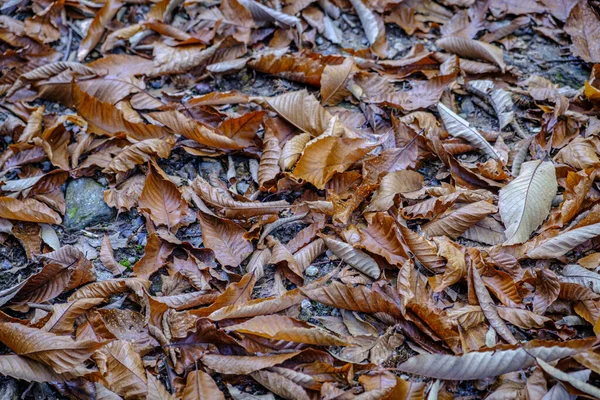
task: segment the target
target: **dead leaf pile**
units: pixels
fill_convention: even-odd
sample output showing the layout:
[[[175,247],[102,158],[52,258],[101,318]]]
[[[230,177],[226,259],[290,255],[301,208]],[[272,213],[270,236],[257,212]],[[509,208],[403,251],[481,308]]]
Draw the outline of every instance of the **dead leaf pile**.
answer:
[[[315,399],[386,399],[485,398],[546,399],[599,398],[600,358],[600,186],[600,63],[600,29],[598,2],[541,0],[537,1],[259,0],[183,1],[7,1],[0,7],[0,247],[12,280],[0,287],[0,375],[33,384],[22,395],[43,390],[70,399]],[[66,215],[65,185],[79,178],[92,178],[105,184],[104,199],[127,234],[109,225],[68,233],[62,225]],[[523,30],[572,54],[567,60],[591,72],[580,88],[557,83],[528,69]],[[26,256],[25,266],[19,266],[14,247]]]

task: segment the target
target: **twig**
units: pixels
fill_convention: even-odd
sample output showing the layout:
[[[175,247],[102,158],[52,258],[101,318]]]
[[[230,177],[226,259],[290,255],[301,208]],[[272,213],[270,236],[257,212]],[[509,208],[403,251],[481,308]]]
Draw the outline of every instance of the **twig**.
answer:
[[[63,55],[62,61],[67,61],[69,57],[72,43],[73,35],[73,30],[71,29],[70,28],[68,34],[66,50]]]

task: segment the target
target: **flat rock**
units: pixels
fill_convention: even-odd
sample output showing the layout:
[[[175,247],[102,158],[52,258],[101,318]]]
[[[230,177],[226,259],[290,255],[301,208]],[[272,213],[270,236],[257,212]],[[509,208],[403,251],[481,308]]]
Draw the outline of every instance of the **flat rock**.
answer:
[[[70,181],[67,187],[65,199],[66,201],[66,209],[64,221],[65,228],[69,230],[79,230],[89,226],[93,226],[113,218],[115,214],[115,210],[107,205],[104,201],[103,195],[105,188],[92,179],[86,178],[82,178]]]

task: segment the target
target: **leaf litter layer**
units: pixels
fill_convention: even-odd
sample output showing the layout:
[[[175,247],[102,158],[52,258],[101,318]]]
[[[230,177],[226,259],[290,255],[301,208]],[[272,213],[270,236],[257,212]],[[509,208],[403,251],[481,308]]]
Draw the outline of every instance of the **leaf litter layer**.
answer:
[[[0,290],[1,385],[23,398],[126,399],[286,399],[565,398],[600,396],[600,311],[600,213],[598,177],[600,145],[600,10],[596,1],[473,1],[329,0],[285,1],[227,0],[204,2],[170,0],[83,2],[4,1],[0,18],[0,151],[0,254],[5,281]],[[64,190],[73,182],[90,178],[104,185],[103,200],[118,216],[74,231],[69,222],[77,213]],[[560,75],[584,70],[584,78]]]

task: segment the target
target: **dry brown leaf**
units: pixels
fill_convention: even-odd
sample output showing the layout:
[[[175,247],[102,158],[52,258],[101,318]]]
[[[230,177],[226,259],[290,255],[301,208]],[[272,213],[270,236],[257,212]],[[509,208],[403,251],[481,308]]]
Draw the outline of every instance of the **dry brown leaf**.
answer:
[[[305,148],[292,173],[296,177],[311,183],[319,189],[323,189],[326,183],[337,173],[344,171],[370,151],[374,147],[369,142],[363,139],[352,139],[330,136],[319,138],[312,142],[309,142]]]
[[[166,226],[169,230],[177,228],[186,214],[188,209],[187,205],[177,187],[170,179],[166,178],[164,173],[155,163],[148,163],[149,168],[146,181],[139,200],[139,208],[149,213],[151,218],[155,224]]]
[[[346,87],[347,82],[355,68],[353,58],[345,58],[341,65],[326,65],[322,72],[320,79],[320,92],[323,104],[328,105],[335,105],[341,102],[345,98],[351,95],[350,91]]]
[[[206,399],[225,400],[225,396],[218,388],[216,384],[209,374],[199,370],[195,370],[188,373],[186,380],[186,384],[182,396],[182,400],[195,400],[199,399],[202,400]]]
[[[457,238],[469,228],[489,215],[493,213],[497,212],[497,208],[492,204],[486,201],[478,201],[480,202],[471,203],[457,209],[450,210],[445,214],[430,222],[422,226],[423,231],[430,237],[437,236],[447,236],[451,238]]]
[[[265,124],[265,131],[263,141],[263,152],[261,156],[258,172],[258,182],[262,189],[263,188],[275,179],[280,170],[279,167],[279,162],[281,155],[281,149],[279,145],[279,141],[275,133],[276,125],[268,120]]]
[[[329,333],[324,330],[301,321],[286,316],[276,315],[267,315],[265,316],[257,316],[245,322],[236,325],[228,326],[225,330],[234,331],[243,334],[249,334],[267,338],[273,340],[310,344],[318,346],[345,346],[349,344],[345,341]]]
[[[266,98],[265,100],[271,108],[293,125],[305,132],[310,133],[313,137],[321,135],[329,124],[332,117],[330,113],[322,107],[316,98],[305,90],[301,91],[287,93],[276,97]]]
[[[394,315],[399,315],[400,310],[397,304],[385,295],[379,292],[362,285],[358,286],[346,285],[340,282],[333,282],[329,285],[321,288],[302,289],[302,292],[310,299],[330,306],[344,309],[369,313],[385,312]]]
[[[376,261],[369,255],[355,248],[351,245],[335,238],[326,236],[323,236],[323,240],[327,246],[335,255],[354,268],[368,276],[374,279],[378,279],[381,273],[381,271]]]
[[[81,61],[89,54],[100,41],[104,32],[106,26],[113,18],[117,13],[123,4],[120,0],[108,0],[98,12],[88,29],[86,36],[83,39],[80,44],[77,55],[78,60]]]
[[[0,218],[12,219],[13,220],[53,224],[60,224],[62,221],[61,217],[53,210],[43,203],[33,199],[18,200],[10,197],[0,197]]]
[[[215,217],[199,212],[198,217],[203,234],[204,246],[214,251],[217,259],[222,265],[236,267],[253,252],[253,247],[251,243],[243,237],[247,231],[232,221]]]
[[[169,158],[173,144],[169,140],[159,139],[147,139],[133,144],[127,147],[114,157],[108,165],[104,168],[103,172],[108,173],[126,172],[134,168],[138,165],[146,163],[153,157],[164,158]]]
[[[361,237],[360,246],[370,252],[384,257],[390,264],[394,265],[402,264],[408,257],[400,240],[396,225],[394,218],[384,213],[375,213],[369,222],[368,226],[360,231]]]
[[[126,398],[137,399],[145,399],[148,391],[148,383],[142,360],[140,356],[129,342],[121,340],[117,340],[109,343],[95,353],[93,358],[107,384],[107,388],[116,393]]]
[[[104,346],[104,343],[90,340],[74,340],[68,336],[62,336],[32,328],[16,323],[0,323],[0,341],[18,355],[25,356],[52,367],[58,373],[62,373],[67,372],[80,365],[91,356],[94,351]]]
[[[288,353],[271,355],[257,356],[228,356],[208,353],[203,355],[199,361],[206,366],[217,372],[227,374],[237,374],[244,375],[280,364],[302,353],[300,352],[290,352]]]
[[[368,211],[386,211],[390,209],[394,202],[394,199],[397,194],[417,191],[422,187],[424,180],[423,176],[417,172],[408,170],[401,170],[392,172],[384,176],[381,180],[379,189],[376,192],[367,208]]]
[[[580,1],[571,11],[567,19],[564,27],[564,31],[571,36],[572,44],[570,48],[574,55],[578,56],[588,62],[596,63],[600,62],[600,19],[588,3]]]

